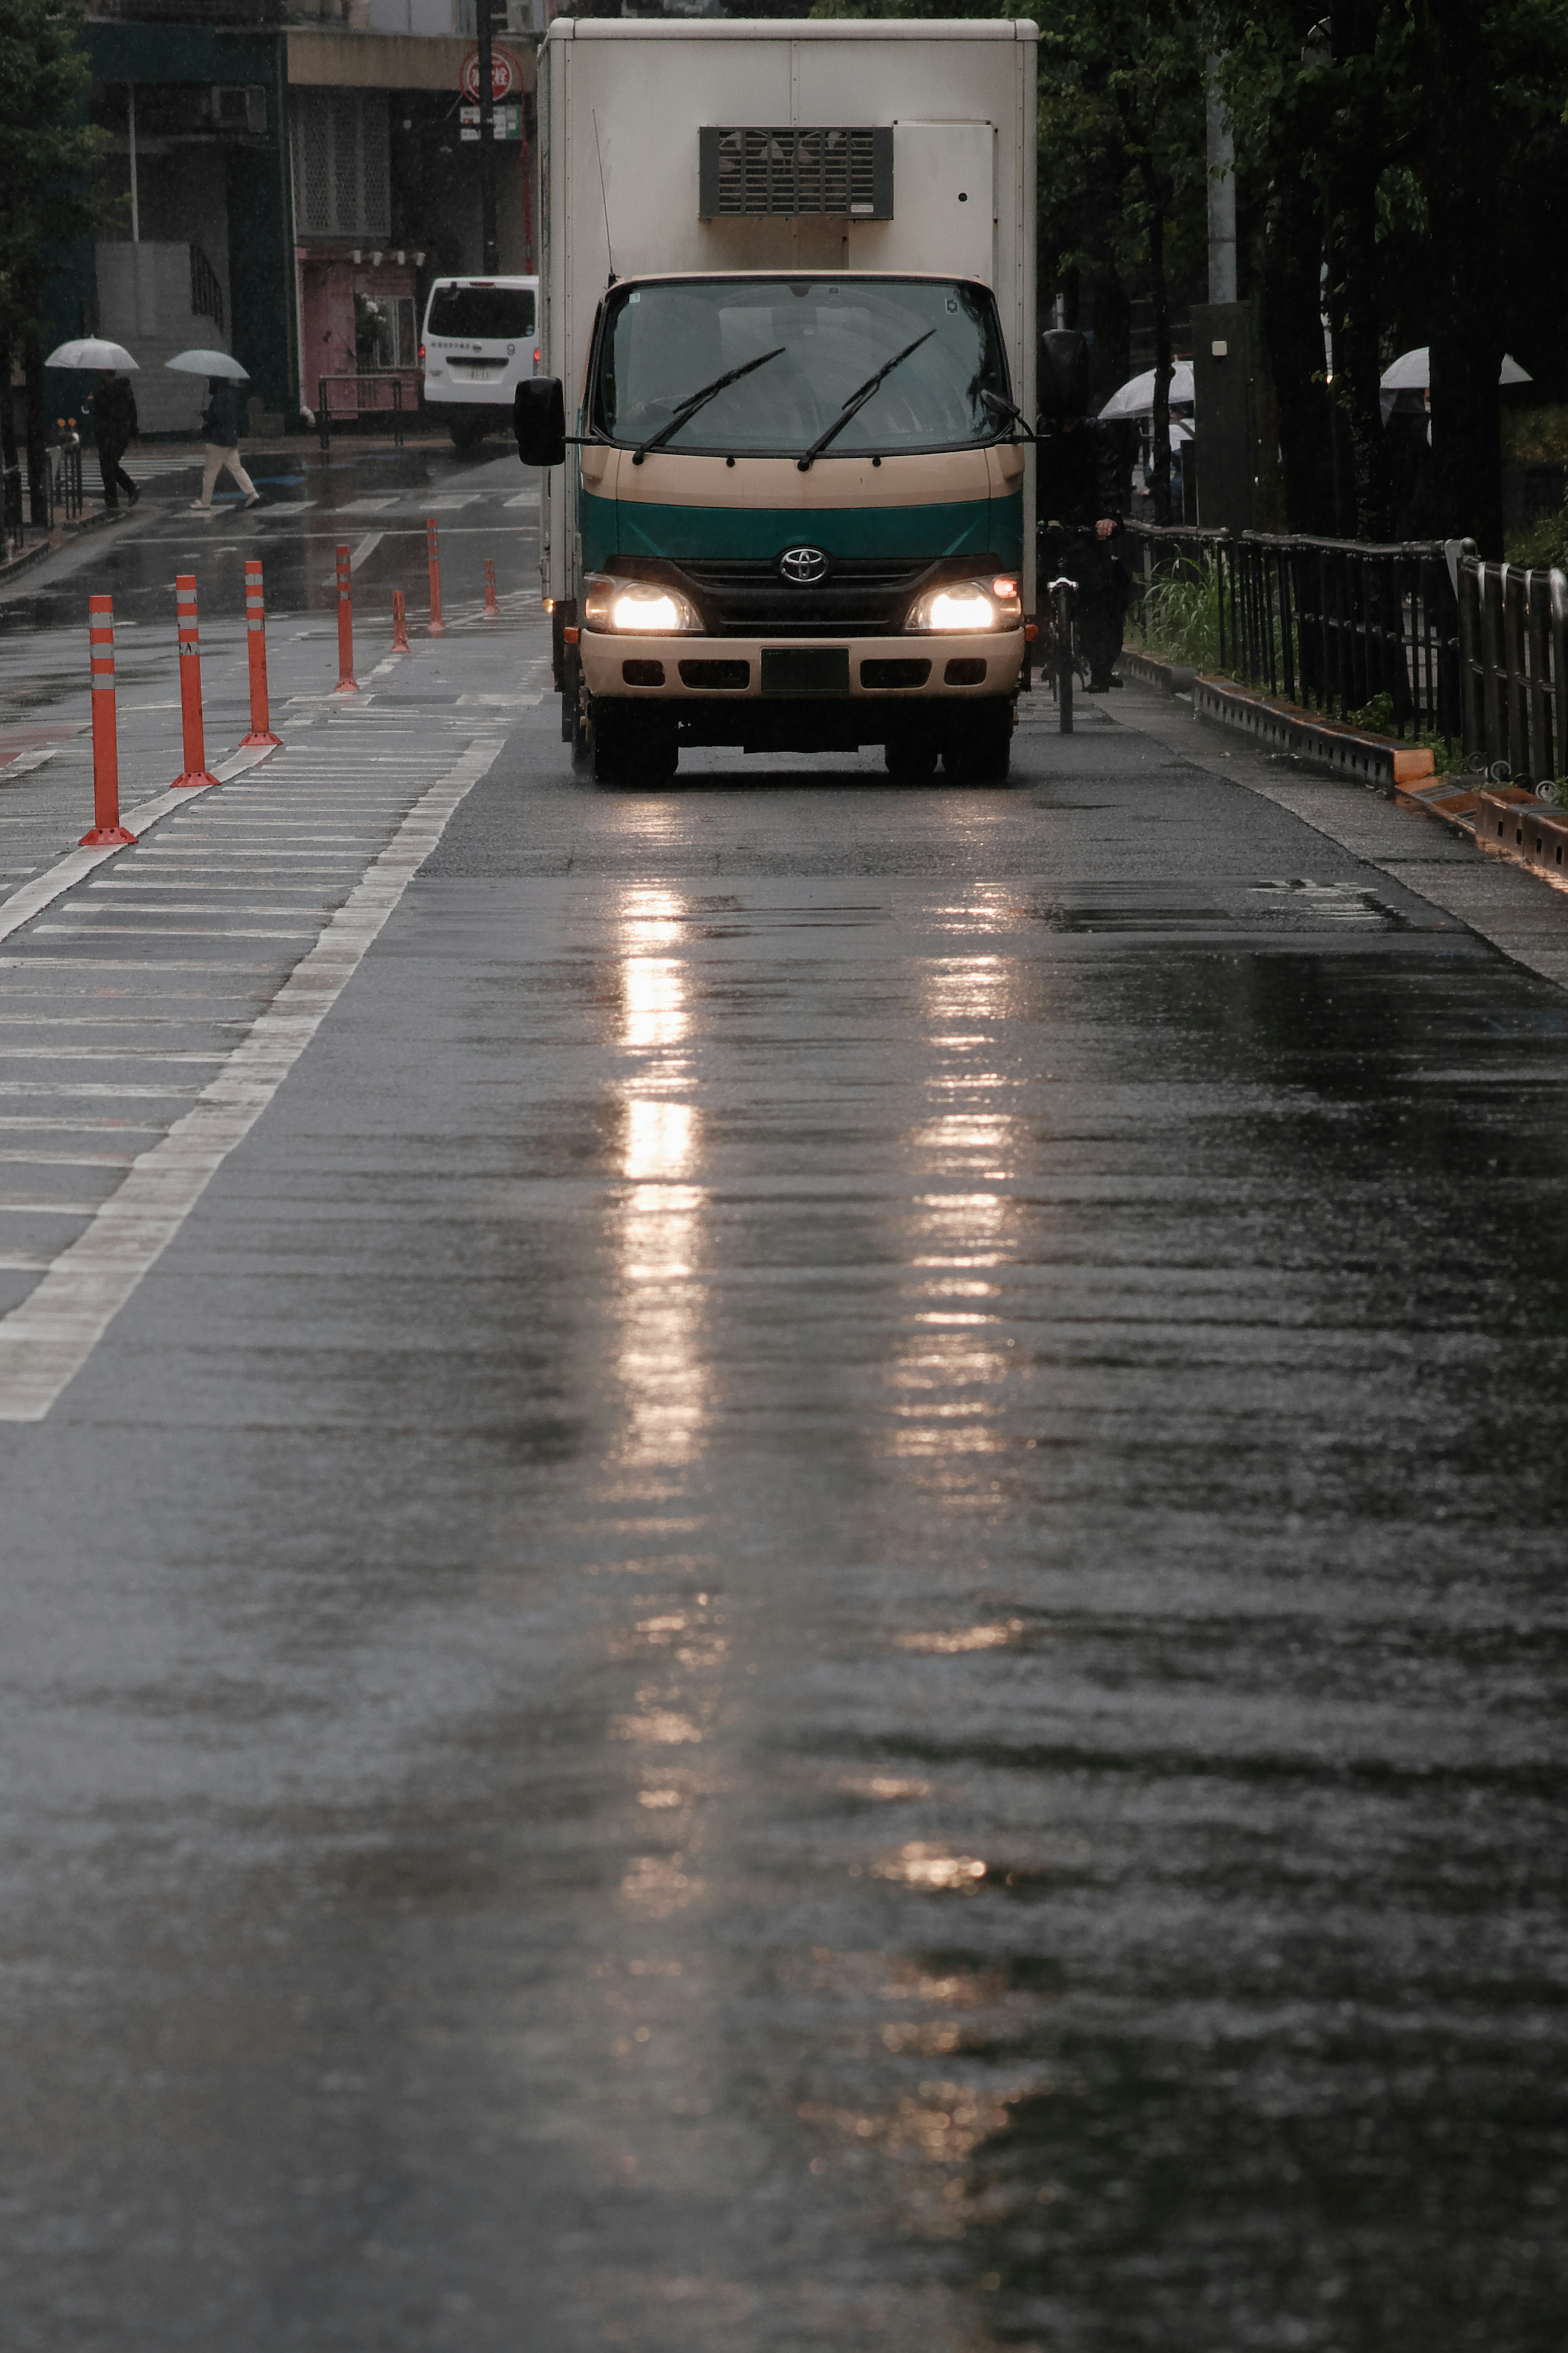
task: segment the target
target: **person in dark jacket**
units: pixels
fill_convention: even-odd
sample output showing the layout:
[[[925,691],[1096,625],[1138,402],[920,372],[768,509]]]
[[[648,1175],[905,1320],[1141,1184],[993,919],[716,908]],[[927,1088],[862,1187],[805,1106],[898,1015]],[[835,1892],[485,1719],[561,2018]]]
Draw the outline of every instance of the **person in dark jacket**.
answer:
[[[123,491],[132,507],[140,498],[139,487],[125,472],[121,462],[129,445],[139,438],[139,421],[133,392],[128,381],[110,369],[99,372],[97,389],[89,398],[94,415],[95,436],[106,511],[118,511],[120,491]]]
[[[1131,582],[1116,551],[1123,514],[1120,457],[1115,432],[1088,421],[1088,353],[1086,338],[1072,330],[1050,330],[1043,336],[1037,470],[1037,504],[1042,582],[1064,576],[1076,584],[1075,617],[1078,638],[1089,667],[1089,691],[1100,693],[1121,684],[1112,670],[1121,652]]]
[[[194,510],[210,512],[216,482],[220,472],[226,468],[243,494],[246,507],[260,503],[258,491],[243,466],[238,452],[238,401],[235,385],[224,378],[209,378],[209,399],[201,422],[204,443],[204,473],[201,495],[193,504]]]

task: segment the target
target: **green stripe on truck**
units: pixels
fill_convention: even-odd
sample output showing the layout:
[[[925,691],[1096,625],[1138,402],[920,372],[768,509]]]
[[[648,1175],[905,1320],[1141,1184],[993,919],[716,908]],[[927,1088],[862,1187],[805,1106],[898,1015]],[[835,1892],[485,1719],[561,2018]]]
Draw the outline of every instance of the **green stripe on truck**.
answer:
[[[773,558],[792,545],[816,544],[831,556],[937,558],[961,554],[990,554],[1004,565],[1017,566],[1023,559],[1022,493],[989,500],[865,508],[747,509],[673,505],[604,499],[582,488],[579,511],[584,571],[602,570],[617,554],[673,559]]]

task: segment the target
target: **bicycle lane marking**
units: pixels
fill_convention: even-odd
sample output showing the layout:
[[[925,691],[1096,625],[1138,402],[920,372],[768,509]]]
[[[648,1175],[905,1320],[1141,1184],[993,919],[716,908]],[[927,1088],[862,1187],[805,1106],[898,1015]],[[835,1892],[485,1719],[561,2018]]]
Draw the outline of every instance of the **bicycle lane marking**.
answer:
[[[82,1366],[135,1288],[174,1238],[217,1170],[255,1125],[347,985],[465,796],[488,773],[502,745],[498,736],[474,742],[411,808],[395,835],[192,1106],[158,1145],[142,1154],[81,1235],[60,1253],[31,1293],[0,1322],[0,1421],[42,1420]]]

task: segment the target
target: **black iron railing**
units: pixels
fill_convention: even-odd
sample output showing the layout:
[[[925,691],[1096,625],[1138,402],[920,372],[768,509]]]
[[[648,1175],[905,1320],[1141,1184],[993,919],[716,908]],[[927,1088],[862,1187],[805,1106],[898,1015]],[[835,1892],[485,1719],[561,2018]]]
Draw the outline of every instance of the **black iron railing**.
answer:
[[[1346,722],[1377,705],[1379,730],[1400,737],[1427,732],[1456,737],[1459,734],[1458,616],[1452,551],[1442,543],[1368,543],[1246,533],[1223,553],[1221,565],[1233,619],[1234,665],[1239,676],[1293,703]]]
[[[1212,577],[1218,634],[1218,659],[1222,670],[1233,667],[1235,649],[1234,599],[1227,597],[1223,553],[1232,544],[1228,532],[1206,530],[1195,525],[1161,525],[1132,522],[1123,524],[1122,555],[1132,572],[1138,596],[1146,599],[1150,590],[1184,575],[1197,583]]]
[[[1480,560],[1471,543],[1466,543],[1458,563],[1460,727],[1464,747],[1473,767],[1484,766],[1501,781],[1527,784],[1568,776],[1568,578],[1558,570],[1533,570]]]
[[[391,413],[395,447],[403,448],[404,407],[404,381],[399,374],[377,375],[367,372],[352,375],[320,375],[317,419],[321,448],[329,450],[332,424]],[[334,404],[333,387],[341,388]]]

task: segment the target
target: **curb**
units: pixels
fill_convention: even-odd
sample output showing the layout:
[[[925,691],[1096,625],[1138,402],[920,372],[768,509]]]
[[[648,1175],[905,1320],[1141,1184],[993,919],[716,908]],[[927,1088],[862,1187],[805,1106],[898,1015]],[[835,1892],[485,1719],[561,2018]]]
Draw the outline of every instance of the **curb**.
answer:
[[[1124,648],[1116,666],[1142,683],[1168,695],[1188,695],[1193,692],[1197,675],[1195,669],[1169,663],[1149,653]]]
[[[1568,812],[1543,805],[1535,795],[1521,787],[1473,786],[1461,777],[1444,777],[1421,786],[1398,787],[1394,797],[1400,805],[1436,818],[1472,839],[1482,850],[1521,866],[1563,887],[1568,887]]]
[[[113,512],[102,510],[76,522],[59,527],[58,536],[53,535],[0,565],[0,590],[27,572],[40,566],[50,557],[67,551],[82,536],[130,519],[135,508],[127,508]]]
[[[1375,786],[1397,788],[1434,775],[1435,763],[1432,752],[1318,718],[1292,705],[1248,691],[1232,681],[1198,675],[1193,688],[1194,714],[1248,735],[1262,745]]]

